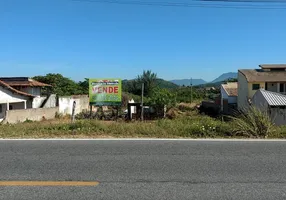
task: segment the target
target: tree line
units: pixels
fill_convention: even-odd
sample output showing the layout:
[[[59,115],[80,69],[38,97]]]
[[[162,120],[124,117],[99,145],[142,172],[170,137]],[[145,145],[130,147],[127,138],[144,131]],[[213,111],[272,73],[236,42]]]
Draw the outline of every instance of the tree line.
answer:
[[[145,102],[150,104],[165,105],[172,105],[178,102],[189,102],[192,100],[203,99],[208,98],[212,95],[216,95],[217,91],[207,91],[203,88],[186,86],[188,87],[180,87],[170,82],[159,79],[156,73],[154,73],[150,70],[144,70],[142,74],[138,75],[135,79],[131,80],[123,80],[122,84],[123,90],[123,97],[124,101],[128,101],[127,99],[133,98],[137,103],[142,98],[140,98],[142,91],[142,84],[144,84],[144,98]],[[36,80],[48,84],[52,85],[52,87],[45,90],[42,92],[53,93],[59,95],[57,96],[85,95],[89,93],[89,80],[87,79],[77,82],[60,74],[50,73],[44,76],[37,76],[32,78]]]

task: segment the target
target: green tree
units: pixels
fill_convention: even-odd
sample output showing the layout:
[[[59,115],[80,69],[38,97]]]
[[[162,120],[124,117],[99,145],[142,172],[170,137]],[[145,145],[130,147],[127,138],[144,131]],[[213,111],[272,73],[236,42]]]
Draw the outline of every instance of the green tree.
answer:
[[[158,106],[162,106],[166,105],[168,109],[169,108],[170,108],[176,104],[176,94],[171,92],[170,90],[166,89],[155,88],[150,98],[148,103],[150,103],[152,105]]]
[[[238,79],[236,78],[231,78],[227,79],[221,83],[227,84],[225,83],[232,82],[238,82]]]
[[[140,85],[137,80],[137,79],[135,80],[123,80],[122,83],[123,91],[126,92],[131,93],[137,95],[141,95],[141,90]]]
[[[64,77],[60,74],[54,74],[50,73],[45,76],[37,76],[32,78],[34,79],[41,82],[52,85],[52,87],[50,90],[51,93],[61,96],[75,95],[82,94],[81,88],[79,86],[76,82],[66,77]]]
[[[89,94],[89,79],[87,78],[84,79],[86,80],[78,82],[78,85],[81,92],[81,94]]]
[[[156,86],[157,78],[157,74],[152,72],[151,70],[147,70],[147,71],[144,70],[142,75],[139,75],[137,78],[137,82],[141,85],[143,82],[144,84],[144,95],[147,96],[151,96],[151,95],[153,91]]]

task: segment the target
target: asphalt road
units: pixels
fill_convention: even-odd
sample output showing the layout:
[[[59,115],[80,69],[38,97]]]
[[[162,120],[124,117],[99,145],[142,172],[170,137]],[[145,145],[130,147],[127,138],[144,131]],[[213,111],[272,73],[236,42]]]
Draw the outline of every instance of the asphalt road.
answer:
[[[260,199],[286,199],[286,141],[281,142],[205,141],[0,141],[0,181],[98,181],[100,185],[94,186],[73,187],[51,186],[0,186],[0,200],[59,199],[75,200],[90,199],[121,199],[125,200],[132,199],[152,199],[156,200],[171,199],[240,199]]]

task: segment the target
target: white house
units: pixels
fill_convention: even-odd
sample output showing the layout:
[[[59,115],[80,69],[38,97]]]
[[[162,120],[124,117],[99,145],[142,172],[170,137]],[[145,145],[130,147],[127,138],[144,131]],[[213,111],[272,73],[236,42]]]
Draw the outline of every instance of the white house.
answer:
[[[16,110],[21,109],[38,108],[43,103],[46,97],[44,98],[40,96],[41,94],[41,88],[44,87],[51,86],[28,78],[22,77],[14,77],[12,78],[0,78],[0,121],[2,121],[5,116],[7,110]]]
[[[238,86],[237,82],[228,82],[230,83],[222,84],[221,85],[221,111],[223,111],[228,112],[228,108],[230,107],[235,108],[237,103],[237,95],[238,97],[237,90]]]
[[[20,109],[24,109],[31,108],[34,96],[30,94],[23,92],[17,90],[13,88],[7,84],[0,80],[0,121],[2,121],[5,116],[6,110]]]
[[[259,89],[254,95],[251,101],[251,104],[256,107],[260,110],[268,113],[271,118],[276,125],[285,125],[286,123],[286,95],[284,95],[280,93],[269,91],[263,89]]]

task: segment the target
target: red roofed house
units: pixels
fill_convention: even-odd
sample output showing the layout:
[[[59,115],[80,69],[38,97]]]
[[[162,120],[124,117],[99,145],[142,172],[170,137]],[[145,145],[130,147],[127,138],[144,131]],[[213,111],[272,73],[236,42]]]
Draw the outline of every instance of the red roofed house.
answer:
[[[44,102],[44,100],[48,97],[41,97],[41,91],[42,87],[50,87],[50,85],[42,83],[26,77],[14,77],[12,78],[0,78],[0,121],[2,121],[5,116],[6,111],[8,110],[23,109],[34,108],[39,107],[40,104]]]

